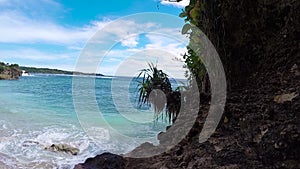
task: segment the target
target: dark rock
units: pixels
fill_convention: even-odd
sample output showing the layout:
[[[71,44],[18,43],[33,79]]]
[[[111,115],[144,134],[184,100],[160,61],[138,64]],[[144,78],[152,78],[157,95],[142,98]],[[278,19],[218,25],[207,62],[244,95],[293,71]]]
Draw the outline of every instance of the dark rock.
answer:
[[[225,148],[220,151],[215,153],[213,157],[213,158],[217,163],[218,164],[224,166],[222,165],[239,164],[241,165],[246,163],[246,160],[247,158],[244,152],[238,148],[234,146],[230,146],[230,147]]]
[[[76,165],[74,169],[124,169],[125,167],[125,163],[123,157],[121,156],[109,153],[104,153],[100,155],[95,156],[97,157],[87,159],[83,164],[80,164]]]

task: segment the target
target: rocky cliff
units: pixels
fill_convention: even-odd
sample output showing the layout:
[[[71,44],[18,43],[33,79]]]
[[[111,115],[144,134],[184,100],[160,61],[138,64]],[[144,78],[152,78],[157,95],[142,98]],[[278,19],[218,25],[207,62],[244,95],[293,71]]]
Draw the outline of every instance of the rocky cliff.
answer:
[[[14,80],[20,78],[18,77],[22,75],[22,72],[17,64],[5,64],[1,62],[0,63],[0,80]]]
[[[224,64],[229,87],[226,106],[223,117],[216,131],[208,141],[200,144],[197,139],[207,114],[208,102],[202,104],[197,121],[187,137],[169,151],[155,157],[138,159],[109,156],[99,156],[75,167],[77,169],[83,168],[88,169],[106,169],[111,164],[103,163],[104,160],[120,164],[117,168],[141,169],[180,169],[217,168],[221,169],[250,168],[300,168],[300,79],[300,41],[300,28],[299,17],[300,1],[296,0],[204,0],[200,2],[205,4],[200,12],[202,17],[199,21],[205,28],[205,32],[216,47]]]

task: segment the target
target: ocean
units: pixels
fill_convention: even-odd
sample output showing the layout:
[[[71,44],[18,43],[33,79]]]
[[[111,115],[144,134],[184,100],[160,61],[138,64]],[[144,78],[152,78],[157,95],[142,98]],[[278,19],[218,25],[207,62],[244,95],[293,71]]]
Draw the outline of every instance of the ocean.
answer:
[[[133,78],[112,78],[81,76],[54,75],[36,74],[34,76],[22,77],[18,80],[9,81],[5,80],[0,81],[0,168],[3,169],[53,169],[67,169],[72,168],[75,164],[83,162],[88,158],[107,151],[119,154],[124,154],[129,152],[142,143],[146,141],[157,144],[156,136],[160,131],[164,131],[168,123],[164,119],[154,120],[154,115],[152,110],[146,105],[137,110],[137,81]],[[67,144],[80,149],[78,155],[73,155],[61,152],[52,152],[44,148],[53,144]]]

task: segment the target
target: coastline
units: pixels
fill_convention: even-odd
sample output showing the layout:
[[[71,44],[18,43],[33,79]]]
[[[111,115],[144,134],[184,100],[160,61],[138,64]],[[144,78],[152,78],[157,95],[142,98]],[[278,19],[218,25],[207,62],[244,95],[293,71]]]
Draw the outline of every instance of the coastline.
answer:
[[[103,123],[96,122],[100,125],[88,127],[88,134],[80,125],[73,105],[72,88],[72,77],[66,76],[60,76],[34,75],[31,77],[23,77],[15,81],[1,80],[0,111],[1,116],[0,125],[0,151],[2,153],[0,160],[7,165],[10,169],[17,168],[34,168],[34,166],[41,166],[40,162],[47,164],[48,168],[72,168],[76,163],[83,162],[87,158],[101,153],[107,151],[118,153],[125,153],[131,150],[139,144],[135,142],[129,142],[126,144],[118,140],[112,138],[109,134],[110,133]],[[130,134],[135,133],[140,136],[147,132],[155,139],[155,135],[159,132],[159,128],[153,128],[153,123],[137,125],[137,126],[127,123],[115,109],[112,101],[107,93],[112,80],[104,78],[97,78],[95,81],[97,89],[97,96],[101,97],[101,104],[105,105],[106,111],[101,111],[105,114],[105,119],[117,125],[116,127],[122,132]],[[77,155],[73,155],[63,152],[55,152],[43,150],[53,144],[67,144],[81,150]],[[94,123],[93,119],[96,117],[93,114],[89,115],[89,112],[83,112],[85,119],[90,124]],[[80,91],[83,95],[89,93],[90,88],[82,88]],[[129,90],[135,90],[136,85],[133,83]],[[94,78],[79,78],[87,81]],[[93,139],[88,136],[92,134],[97,136]],[[151,120],[153,113],[149,112],[149,117]],[[85,101],[88,106],[90,102]],[[133,92],[132,97],[135,96]],[[50,165],[55,167],[49,167]]]
[[[300,98],[295,99],[292,103],[286,103],[279,105],[269,101],[274,92],[277,91],[277,87],[266,90],[266,88],[255,88],[246,90],[241,93],[240,90],[234,91],[228,96],[228,101],[226,105],[225,115],[222,119],[220,126],[208,141],[201,143],[198,142],[198,137],[207,114],[208,105],[202,107],[202,112],[200,109],[197,121],[187,137],[170,150],[162,154],[148,158],[129,158],[124,156],[108,153],[104,153],[88,159],[83,163],[77,164],[73,169],[141,169],[139,168],[151,169],[164,168],[168,169],[199,168],[236,169],[247,167],[254,168],[270,168],[283,165],[287,168],[300,168],[300,162],[298,157],[294,155],[299,154],[300,146],[299,130],[295,124],[287,114],[283,107],[289,106],[290,112],[295,112],[300,109]],[[265,121],[261,116],[270,116],[274,110],[277,116],[272,120]],[[295,90],[300,91],[300,86],[297,86],[297,80],[292,80],[290,85],[297,88]],[[132,151],[147,148],[150,144],[143,144]],[[263,110],[259,107],[268,107],[273,105],[274,109]],[[239,120],[242,116],[248,119],[244,122]],[[280,86],[280,88],[290,89],[290,86]],[[248,102],[247,106],[242,106],[244,102]],[[287,122],[281,124],[282,120]]]
[[[131,125],[121,120],[124,116],[112,111],[115,107],[110,97],[112,88],[109,84],[113,77],[100,74],[84,73],[44,68],[28,68],[30,73],[38,73],[35,78],[20,77],[22,68],[15,64],[1,63],[0,72],[0,94],[0,115],[0,169],[30,168],[41,169],[70,169],[125,169],[228,169],[260,168],[271,169],[291,169],[300,168],[300,52],[299,33],[300,27],[299,18],[300,1],[294,0],[261,1],[237,0],[210,1],[191,0],[191,5],[184,9],[180,15],[188,18],[185,26],[192,22],[205,33],[215,46],[219,54],[226,73],[227,84],[226,106],[217,128],[207,141],[200,143],[199,136],[208,117],[208,111],[211,107],[211,100],[209,92],[213,91],[215,86],[202,84],[210,90],[206,94],[201,93],[197,100],[201,100],[200,110],[195,111],[198,116],[192,128],[180,142],[175,144],[174,138],[176,133],[187,128],[184,124],[190,121],[179,120],[175,122],[179,127],[172,132],[168,129],[173,127],[168,126],[165,132],[158,131],[148,126]],[[156,150],[161,147],[146,142],[136,147],[138,143],[132,141],[128,144],[121,140],[113,138],[109,130],[95,118],[99,116],[98,108],[107,111],[106,117],[121,130],[142,137],[146,132],[151,130],[153,138],[158,140],[161,145],[170,149],[158,155],[142,158],[146,150]],[[96,135],[95,139],[91,139],[90,134],[84,129],[78,114],[78,109],[82,110],[82,116],[87,124],[96,123],[100,126],[87,125],[91,134]],[[96,84],[89,88],[86,82],[81,85],[73,85],[72,76],[78,76],[80,83],[89,78]],[[125,155],[111,154],[120,150],[127,152],[129,147],[135,149]],[[189,36],[191,41],[198,41],[198,37]],[[74,86],[79,86],[76,95],[73,90]],[[82,103],[82,107],[76,109],[77,102]],[[76,102],[75,95],[83,98]],[[121,89],[114,92],[118,94],[125,90]],[[141,158],[134,158],[128,155],[134,155]],[[121,100],[125,108],[129,107]],[[93,104],[97,109],[93,109]]]
[[[22,70],[20,68],[18,64],[13,64],[5,63],[0,61],[0,80],[15,80],[19,78],[22,74]]]

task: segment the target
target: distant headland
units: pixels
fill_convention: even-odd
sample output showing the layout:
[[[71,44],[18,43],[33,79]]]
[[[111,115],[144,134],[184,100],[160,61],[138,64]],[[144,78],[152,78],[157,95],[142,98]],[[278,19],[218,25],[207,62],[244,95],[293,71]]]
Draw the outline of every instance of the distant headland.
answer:
[[[32,74],[59,74],[74,75],[72,74],[77,75],[83,75],[100,76],[104,76],[103,74],[97,73],[87,73],[72,71],[61,70],[57,69],[43,68],[30,67],[20,66],[20,69]]]
[[[0,80],[15,80],[22,76],[22,72],[25,72],[29,74],[55,74],[78,75],[100,76],[104,76],[103,74],[95,73],[86,73],[71,71],[62,70],[56,69],[44,68],[28,67],[24,66],[20,66],[17,64],[12,64],[1,62],[0,63]]]
[[[22,71],[19,66],[18,64],[11,64],[0,62],[0,80],[14,80],[19,78],[20,75],[21,77]]]

